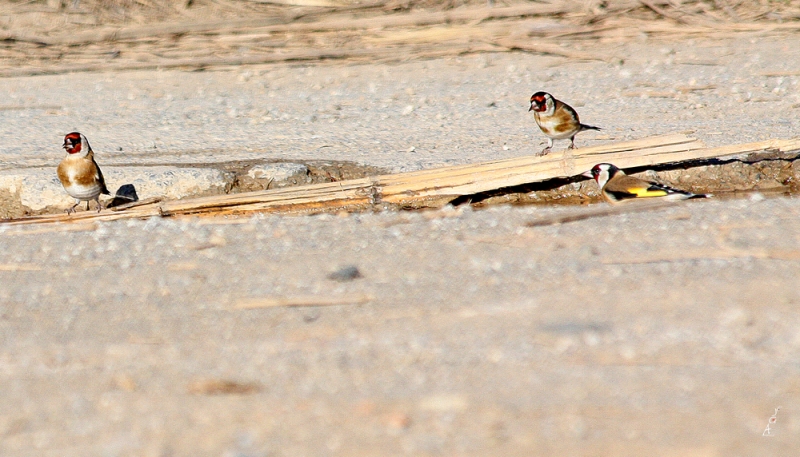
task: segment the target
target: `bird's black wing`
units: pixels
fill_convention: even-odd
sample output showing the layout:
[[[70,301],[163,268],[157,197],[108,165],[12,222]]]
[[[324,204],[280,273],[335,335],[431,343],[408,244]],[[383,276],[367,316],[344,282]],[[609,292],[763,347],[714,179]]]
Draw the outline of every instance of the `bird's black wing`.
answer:
[[[105,182],[104,177],[100,168],[97,164],[93,157],[92,156],[92,161],[95,166],[97,173],[97,177],[101,187],[101,193],[106,195],[110,195],[110,193],[107,188]]]

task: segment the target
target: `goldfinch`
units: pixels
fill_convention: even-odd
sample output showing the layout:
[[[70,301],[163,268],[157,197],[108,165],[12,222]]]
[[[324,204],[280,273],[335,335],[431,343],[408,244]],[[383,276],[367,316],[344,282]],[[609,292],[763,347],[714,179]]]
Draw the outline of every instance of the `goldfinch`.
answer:
[[[529,111],[534,111],[534,116],[538,126],[541,130],[548,138],[548,145],[537,155],[544,155],[550,152],[553,145],[553,140],[570,138],[569,150],[575,148],[574,139],[577,133],[586,130],[601,130],[600,128],[580,123],[579,117],[576,111],[570,106],[554,98],[551,94],[539,91],[531,96]]]
[[[622,170],[612,164],[602,163],[594,166],[590,171],[583,173],[584,176],[594,179],[600,188],[603,196],[608,202],[614,204],[641,198],[660,197],[677,200],[693,198],[705,198],[711,195],[698,194],[676,189],[657,183],[626,175]]]
[[[67,154],[57,168],[57,175],[66,192],[76,200],[76,204],[67,210],[68,214],[72,213],[82,200],[87,202],[87,212],[89,209],[89,200],[97,201],[98,213],[102,208],[99,199],[100,194],[109,194],[101,170],[95,161],[93,152],[85,136],[78,132],[71,132],[65,136],[63,147]]]

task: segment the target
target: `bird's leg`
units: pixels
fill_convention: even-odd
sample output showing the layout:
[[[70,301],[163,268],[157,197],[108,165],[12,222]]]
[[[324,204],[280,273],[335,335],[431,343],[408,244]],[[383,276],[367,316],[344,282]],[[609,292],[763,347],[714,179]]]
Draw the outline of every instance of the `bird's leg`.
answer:
[[[90,201],[88,200],[86,201],[87,205],[86,211],[89,211],[90,207]]]
[[[76,198],[76,203],[65,211],[69,215],[74,212],[76,207],[80,204],[80,200],[77,200]]]
[[[539,156],[543,156],[549,153],[550,153],[554,143],[552,139],[548,137],[548,145],[542,151],[537,154]]]
[[[95,200],[97,204],[97,212],[100,213],[103,208],[101,204],[98,196]]]
[[[575,149],[574,141],[575,137],[574,134],[570,139],[570,146],[569,144],[568,149]]]

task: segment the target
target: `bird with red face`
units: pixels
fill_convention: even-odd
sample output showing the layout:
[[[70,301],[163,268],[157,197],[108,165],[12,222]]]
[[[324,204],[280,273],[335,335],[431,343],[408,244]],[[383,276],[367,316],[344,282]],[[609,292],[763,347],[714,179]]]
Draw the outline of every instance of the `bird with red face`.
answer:
[[[534,116],[537,124],[541,130],[548,138],[548,145],[537,155],[544,155],[550,152],[553,145],[553,140],[570,139],[569,149],[575,148],[574,140],[577,133],[587,130],[601,130],[600,128],[581,123],[577,113],[571,106],[554,98],[550,93],[540,91],[531,96],[529,111],[534,111]]]
[[[694,198],[709,198],[711,194],[696,194],[657,183],[626,175],[621,169],[610,163],[602,163],[594,166],[590,171],[583,173],[584,176],[594,179],[597,183],[605,200],[613,204],[650,198],[663,198],[669,200],[680,200]]]
[[[102,208],[99,198],[100,194],[110,194],[106,186],[103,175],[94,158],[94,154],[85,136],[78,132],[71,132],[65,136],[63,147],[67,153],[57,168],[57,175],[66,192],[76,200],[76,204],[67,210],[68,214],[74,212],[76,207],[84,200],[87,204],[87,212],[89,209],[89,201],[94,200],[97,204],[98,213]]]

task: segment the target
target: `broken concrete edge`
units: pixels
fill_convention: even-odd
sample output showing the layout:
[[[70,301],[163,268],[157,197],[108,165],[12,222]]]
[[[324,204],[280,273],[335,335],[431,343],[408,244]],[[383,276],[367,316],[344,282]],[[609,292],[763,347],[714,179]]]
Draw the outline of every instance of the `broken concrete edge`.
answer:
[[[800,151],[780,152],[768,151],[764,153],[754,153],[726,156],[719,158],[649,166],[626,170],[630,175],[665,184],[699,194],[718,194],[759,191],[796,193],[800,192]],[[502,189],[493,192],[459,197],[452,201],[457,204],[467,202],[479,206],[507,203],[522,204],[526,203],[539,204],[576,204],[602,200],[599,189],[592,179],[576,176]]]
[[[668,167],[657,166],[643,172],[647,174],[653,174],[669,183],[691,187],[687,189],[700,193],[726,192],[785,189],[791,192],[797,192],[800,188],[800,150],[780,151],[768,149],[764,151],[730,155],[712,159],[686,163],[681,166]]]
[[[104,207],[124,204],[139,200],[146,200],[156,198],[170,200],[229,193],[238,185],[242,175],[231,171],[215,168],[160,166],[103,166],[102,171],[111,196],[101,195],[100,200]],[[75,204],[75,200],[66,193],[57,178],[54,169],[49,167],[0,171],[0,218],[17,218],[25,215],[59,213]],[[292,163],[266,163],[252,166],[244,175],[248,189],[263,189],[304,183],[309,170],[304,164]],[[87,204],[82,201],[80,208],[85,209]],[[93,210],[97,207],[92,202],[89,207]]]
[[[722,156],[717,158],[675,163],[667,163],[627,170],[629,174],[660,182],[697,193],[710,193],[714,194],[756,191],[795,193],[800,191],[800,150],[774,156],[769,150],[764,153]],[[430,201],[418,202],[414,204],[378,202],[370,205],[344,204],[334,207],[313,206],[300,208],[290,207],[272,208],[273,212],[298,215],[325,212],[439,208],[446,205],[467,203],[477,206],[496,204],[579,204],[600,200],[599,190],[593,180],[579,176],[572,176],[499,189],[484,193],[459,196],[442,195]],[[170,168],[172,175],[178,170],[191,171],[203,170],[207,173],[218,173],[221,177],[219,186],[206,188],[205,193],[197,187],[183,198],[251,190],[241,185],[241,180],[258,179],[262,180],[260,190],[325,181],[341,181],[330,174],[341,164],[325,162],[319,169],[309,163],[307,174],[288,175],[294,177],[277,184],[264,170],[269,170],[268,164],[253,171],[235,173],[214,168]],[[21,205],[23,200],[15,193],[16,200],[8,201],[9,189],[15,189],[3,185],[3,172],[0,172],[0,218],[15,219],[24,215],[58,213],[63,210],[49,206],[35,214]],[[276,176],[284,177],[287,170],[303,171],[303,167],[295,163],[285,167],[284,162],[277,162]],[[139,195],[140,201],[177,200],[167,195],[151,196]],[[51,177],[51,184],[71,206],[72,200],[64,194],[57,181]],[[239,213],[235,205],[219,211],[233,213]],[[137,170],[156,167],[125,167]],[[158,177],[152,177],[162,185],[165,180]],[[373,177],[384,173],[368,173]],[[358,172],[366,172],[369,167],[365,167]],[[353,176],[341,176],[345,179],[353,179]]]

